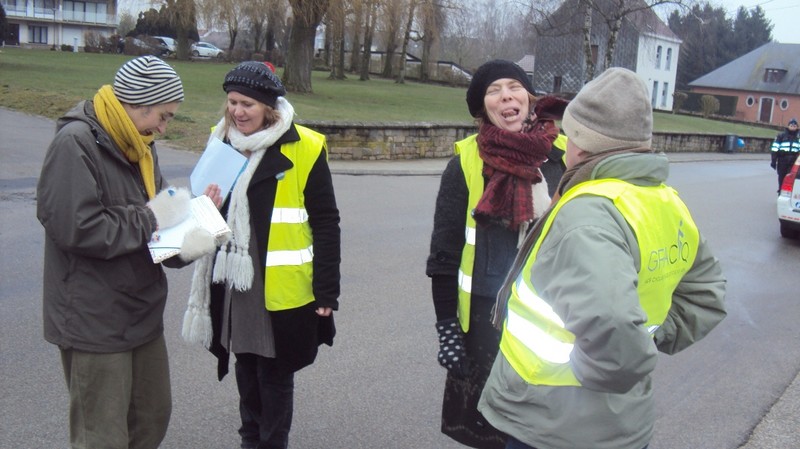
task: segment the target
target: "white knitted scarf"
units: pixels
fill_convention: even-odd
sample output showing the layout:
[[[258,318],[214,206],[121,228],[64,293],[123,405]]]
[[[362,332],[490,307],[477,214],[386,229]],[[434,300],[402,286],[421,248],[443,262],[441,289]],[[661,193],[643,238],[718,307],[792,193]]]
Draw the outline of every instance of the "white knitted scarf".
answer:
[[[233,147],[242,153],[249,152],[250,156],[243,171],[237,180],[232,190],[227,213],[227,223],[232,231],[232,236],[218,251],[212,265],[212,254],[196,260],[187,309],[184,315],[182,334],[185,341],[192,343],[200,343],[209,349],[213,334],[210,315],[210,282],[227,284],[239,291],[247,291],[253,286],[254,266],[249,252],[250,234],[250,216],[247,190],[253,175],[267,149],[290,128],[294,115],[294,107],[283,97],[277,97],[276,109],[280,116],[279,120],[268,128],[249,135],[243,134],[232,124],[226,132],[227,124],[224,115],[210,136],[223,140],[228,139]]]

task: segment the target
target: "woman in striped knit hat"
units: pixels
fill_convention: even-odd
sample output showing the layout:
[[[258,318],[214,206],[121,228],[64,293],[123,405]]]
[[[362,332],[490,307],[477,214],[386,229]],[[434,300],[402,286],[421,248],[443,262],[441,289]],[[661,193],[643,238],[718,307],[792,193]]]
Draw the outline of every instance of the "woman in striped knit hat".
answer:
[[[163,134],[185,96],[180,78],[169,65],[154,56],[144,56],[126,62],[117,72],[113,84],[102,86],[91,100],[83,101],[57,121],[55,136],[47,151],[37,186],[37,216],[45,230],[43,289],[44,338],[59,347],[69,398],[70,448],[157,448],[165,435],[171,412],[170,378],[163,329],[163,314],[167,297],[167,280],[161,265],[153,263],[147,245],[154,231],[181,222],[189,213],[189,193],[184,189],[170,189],[159,168],[154,136]],[[179,268],[215,248],[214,238],[208,232],[197,232],[184,242],[180,256],[165,260],[162,264]],[[210,186],[205,193],[221,204],[218,186]]]

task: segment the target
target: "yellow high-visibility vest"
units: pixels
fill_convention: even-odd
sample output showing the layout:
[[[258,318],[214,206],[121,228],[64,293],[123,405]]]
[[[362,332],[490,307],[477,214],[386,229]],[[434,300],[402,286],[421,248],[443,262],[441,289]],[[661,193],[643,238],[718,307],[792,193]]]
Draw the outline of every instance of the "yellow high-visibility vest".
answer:
[[[326,145],[325,135],[295,124],[301,139],[297,141],[283,144],[280,149],[281,153],[293,162],[293,168],[277,175],[277,187],[271,221],[264,272],[265,286],[265,305],[267,310],[276,311],[297,308],[314,301],[312,285],[313,267],[313,238],[305,206],[304,191],[311,170]]]
[[[671,306],[672,294],[684,275],[694,263],[699,242],[699,232],[687,208],[673,189],[665,185],[644,187],[613,179],[604,179],[584,182],[570,189],[556,205],[543,226],[541,234],[531,251],[522,270],[512,285],[500,347],[503,354],[520,377],[530,384],[557,386],[581,386],[570,367],[570,357],[576,337],[566,328],[563,320],[553,309],[550,302],[537,294],[529,276],[540,247],[561,207],[569,201],[581,195],[596,195],[609,198],[631,227],[637,239],[641,261],[637,290],[641,307],[648,317],[645,325],[651,334],[663,323]]]
[[[562,156],[562,161],[566,166],[566,150],[568,139],[566,135],[559,133],[557,137],[553,143],[553,146],[564,152]]]
[[[472,279],[475,257],[476,223],[473,216],[473,212],[484,192],[483,161],[479,156],[477,141],[477,133],[462,140],[455,143],[455,154],[459,154],[461,167],[468,189],[468,206],[466,212],[465,243],[462,253],[458,276],[458,316],[461,327],[464,332],[468,332],[471,300]]]

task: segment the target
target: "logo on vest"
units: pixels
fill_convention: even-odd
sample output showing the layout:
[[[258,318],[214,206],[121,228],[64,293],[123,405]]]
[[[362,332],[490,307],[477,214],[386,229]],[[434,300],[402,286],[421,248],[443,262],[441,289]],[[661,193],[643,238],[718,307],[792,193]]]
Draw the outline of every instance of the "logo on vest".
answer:
[[[666,269],[675,264],[680,262],[684,262],[688,263],[690,255],[689,243],[684,241],[684,234],[682,230],[683,222],[681,219],[679,226],[676,243],[668,246],[651,251],[647,267],[650,272]]]

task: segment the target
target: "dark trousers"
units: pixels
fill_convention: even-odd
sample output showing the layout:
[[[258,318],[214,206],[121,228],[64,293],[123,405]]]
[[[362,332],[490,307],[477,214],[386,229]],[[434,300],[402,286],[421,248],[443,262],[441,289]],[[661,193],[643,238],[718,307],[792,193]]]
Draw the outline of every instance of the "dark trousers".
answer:
[[[507,444],[505,449],[536,449],[536,448],[525,444],[517,440],[512,437],[509,437]],[[643,448],[643,449],[647,449],[649,445],[648,445]]]
[[[239,430],[242,441],[241,447],[251,449],[286,449],[288,445],[288,437],[292,421],[293,407],[294,373],[284,368],[274,359],[248,354],[236,354],[235,373],[240,399],[240,412],[242,424]]]

